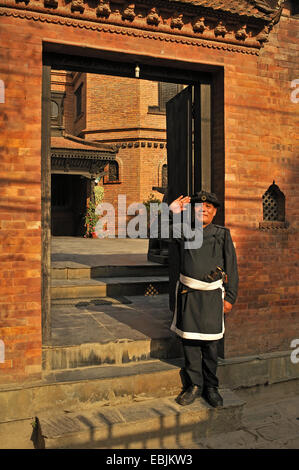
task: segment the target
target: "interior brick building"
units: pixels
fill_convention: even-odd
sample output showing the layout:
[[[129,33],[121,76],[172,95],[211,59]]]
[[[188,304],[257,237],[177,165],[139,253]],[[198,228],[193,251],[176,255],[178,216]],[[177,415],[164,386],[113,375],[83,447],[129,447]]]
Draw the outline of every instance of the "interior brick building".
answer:
[[[227,322],[227,357],[288,350],[291,342],[298,334],[298,140],[298,101],[295,83],[299,79],[298,60],[298,1],[242,0],[226,2],[214,0],[146,1],[134,4],[102,0],[97,5],[79,0],[32,0],[26,1],[0,0],[1,157],[0,162],[0,264],[0,338],[5,348],[5,360],[0,365],[0,384],[40,380],[42,373],[42,349],[49,305],[50,207],[49,181],[51,177],[49,114],[51,69],[87,73],[77,77],[83,83],[82,94],[90,73],[99,73],[113,61],[110,77],[104,79],[119,90],[120,82],[112,77],[123,74],[134,78],[136,62],[145,73],[144,78],[159,81],[165,70],[180,77],[179,83],[194,83],[194,75],[208,74],[212,92],[212,172],[211,189],[216,191],[224,202],[223,221],[231,230],[239,258],[240,290],[238,302]],[[152,186],[160,185],[160,165],[166,163],[164,118],[157,113],[155,126],[147,106],[157,106],[157,101],[144,99],[143,95],[152,94],[152,85],[136,86],[123,79],[129,106],[140,109],[138,124],[134,112],[126,118],[129,130],[123,131],[121,123],[109,122],[112,113],[95,125],[95,113],[98,109],[91,100],[84,116],[79,117],[70,133],[81,138],[99,140],[92,152],[106,152],[119,163],[119,178],[134,199],[143,199]],[[156,155],[153,171],[140,173],[140,169],[152,165],[153,149]],[[139,156],[131,167],[130,156],[133,151]],[[109,191],[116,194],[116,184],[110,184]],[[109,145],[122,144],[116,153]],[[65,74],[63,80],[74,80],[70,74]],[[119,105],[111,92],[114,107]],[[122,104],[119,117],[126,107]]]
[[[184,86],[172,83],[161,83],[133,78],[116,77],[105,75],[52,71],[51,76],[52,120],[52,135],[51,139],[52,159],[59,149],[87,148],[92,149],[92,144],[102,143],[102,155],[105,149],[116,152],[112,159],[101,169],[106,173],[98,179],[104,190],[104,202],[112,203],[115,208],[117,221],[117,209],[118,195],[125,195],[128,207],[131,203],[147,200],[152,193],[156,199],[161,199],[162,195],[158,188],[164,189],[167,185],[166,117],[166,102],[180,91]],[[77,221],[75,212],[69,210],[69,201],[64,197],[65,210],[52,204],[52,235],[84,235],[81,223]],[[83,171],[72,189],[67,189],[70,178],[69,169],[59,176],[53,176],[60,170],[59,166],[52,169],[52,191],[53,201],[61,186],[67,192],[82,193],[86,202],[90,196],[92,182],[91,178],[84,179]],[[87,188],[82,188],[87,182]],[[62,226],[61,220],[66,221]],[[73,207],[78,207],[77,202]]]

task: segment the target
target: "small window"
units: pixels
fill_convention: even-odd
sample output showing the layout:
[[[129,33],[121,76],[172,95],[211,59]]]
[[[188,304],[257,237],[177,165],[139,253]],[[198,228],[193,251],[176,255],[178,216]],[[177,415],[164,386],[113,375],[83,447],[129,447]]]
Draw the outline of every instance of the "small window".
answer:
[[[82,90],[83,84],[81,84],[75,92],[76,108],[76,117],[82,116],[81,115],[83,111],[82,104]]]
[[[51,92],[50,110],[51,120],[51,134],[54,135],[61,135],[62,132],[64,128],[63,125],[63,113],[64,101],[65,93],[61,92]]]
[[[151,113],[163,113],[163,115],[166,111],[166,103],[176,95],[183,89],[183,85],[171,83],[163,82],[158,82],[158,106],[149,106],[147,110]]]
[[[275,184],[274,180],[273,183],[263,195],[263,221],[279,221],[283,222],[285,219],[285,198],[284,194],[280,191],[279,187]]]
[[[169,83],[159,82],[159,90],[158,88],[159,96],[159,105],[160,111],[166,111],[166,103],[176,95],[182,90],[182,85],[175,84],[173,83]]]
[[[54,102],[52,99],[51,104],[51,119],[57,119],[59,115],[59,107],[55,100]]]
[[[273,180],[273,184],[267,189],[262,198],[263,210],[263,221],[259,223],[259,230],[281,230],[288,229],[289,223],[285,219],[285,196],[283,193],[275,183]]]
[[[111,161],[113,162],[109,162],[109,166],[107,182],[109,183],[118,182],[119,180],[119,166],[117,161]]]

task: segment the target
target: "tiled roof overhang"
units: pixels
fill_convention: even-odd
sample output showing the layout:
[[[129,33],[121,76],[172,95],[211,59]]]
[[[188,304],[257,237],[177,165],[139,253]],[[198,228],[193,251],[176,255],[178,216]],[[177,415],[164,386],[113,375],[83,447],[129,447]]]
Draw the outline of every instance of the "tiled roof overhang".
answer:
[[[92,142],[83,142],[82,139],[59,137],[55,137],[51,139],[51,173],[61,173],[76,174],[91,177],[97,176],[103,172],[104,168],[107,164],[115,159],[117,151],[109,146]]]

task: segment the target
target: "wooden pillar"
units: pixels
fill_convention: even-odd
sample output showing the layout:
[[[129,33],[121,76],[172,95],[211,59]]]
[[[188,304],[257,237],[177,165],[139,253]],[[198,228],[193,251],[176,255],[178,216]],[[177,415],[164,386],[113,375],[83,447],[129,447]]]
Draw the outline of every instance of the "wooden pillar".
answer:
[[[41,151],[41,224],[42,248],[41,265],[42,282],[41,286],[42,328],[42,340],[44,344],[50,340],[51,334],[51,294],[50,290],[51,286],[51,222],[51,166],[50,143],[50,81],[51,67],[43,65],[42,88],[42,131],[41,138],[42,142]]]

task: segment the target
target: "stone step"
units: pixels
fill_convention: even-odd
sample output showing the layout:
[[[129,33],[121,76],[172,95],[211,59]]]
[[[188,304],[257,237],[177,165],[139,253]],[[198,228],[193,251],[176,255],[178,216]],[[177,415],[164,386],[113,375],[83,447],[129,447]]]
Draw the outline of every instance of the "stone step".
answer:
[[[51,315],[52,332],[51,338],[43,347],[43,370],[55,370],[111,364],[118,365],[149,360],[154,358],[167,359],[181,356],[181,344],[176,335],[170,329],[172,315],[168,307],[168,295],[164,294],[152,297],[134,296],[129,297],[84,299],[59,299],[52,302]]]
[[[136,265],[108,265],[90,266],[78,265],[76,268],[75,263],[56,263],[52,263],[51,275],[52,279],[88,279],[106,277],[115,277],[158,276],[168,276],[168,266],[162,266],[161,264],[151,263]]]
[[[119,365],[111,365],[54,371],[44,371],[41,380],[30,383],[0,386],[0,423],[11,423],[28,419],[30,423],[35,416],[39,416],[42,412],[75,411],[85,406],[95,403],[107,406],[129,404],[139,399],[160,398],[171,395],[177,395],[182,389],[182,377],[180,372],[184,362],[180,359],[156,360]],[[289,358],[291,351],[284,351],[259,355],[220,360],[217,373],[221,387],[237,390],[250,387],[279,383],[287,380],[290,384],[298,381],[298,369],[296,364],[292,364]]]
[[[52,299],[92,297],[109,297],[127,295],[142,295],[146,296],[167,293],[169,286],[169,278],[166,276],[147,276],[131,277],[126,276],[122,277],[108,277],[88,279],[52,279],[51,288],[51,297]]]
[[[180,444],[186,447],[186,443],[196,441],[210,435],[239,429],[241,425],[243,407],[245,402],[241,400],[229,389],[220,390],[224,400],[224,406],[215,410],[201,398],[197,399],[193,404],[183,407],[177,404],[174,395],[158,399],[154,398],[140,398],[133,403],[107,407],[96,404],[71,412],[42,413],[37,416],[40,427],[40,433],[39,446],[50,449],[65,448],[121,449],[156,448],[179,448]]]
[[[176,338],[165,337],[167,338],[140,340],[119,340],[105,344],[101,343],[85,343],[73,346],[45,346],[42,351],[43,359],[43,370],[50,370],[73,369],[83,367],[89,367],[97,365],[109,365],[113,364],[117,365],[126,364],[130,362],[135,362],[146,361],[155,358],[165,359],[179,357],[181,353],[181,346]]]

